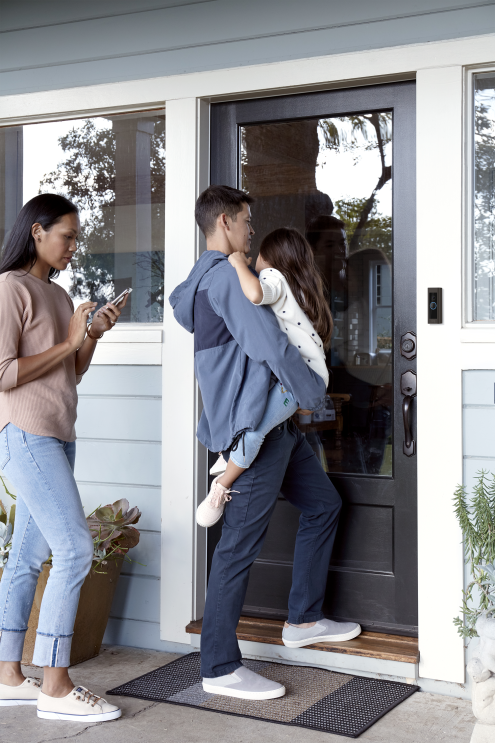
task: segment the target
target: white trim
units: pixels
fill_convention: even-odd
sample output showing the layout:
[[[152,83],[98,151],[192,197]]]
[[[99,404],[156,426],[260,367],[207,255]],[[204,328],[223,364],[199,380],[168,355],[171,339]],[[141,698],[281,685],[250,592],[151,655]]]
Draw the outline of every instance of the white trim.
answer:
[[[453,511],[452,498],[456,485],[462,482],[462,384],[459,330],[461,323],[460,303],[461,291],[462,237],[461,205],[462,197],[462,149],[463,71],[461,65],[453,67],[439,67],[419,72],[417,79],[417,283],[418,386],[417,407],[418,471],[418,547],[420,676],[459,683],[464,683],[464,647],[453,623],[453,617],[458,616],[463,584],[462,536]],[[444,287],[442,325],[428,325],[426,299],[428,286]],[[445,567],[441,580],[436,578],[441,565]]]
[[[194,352],[193,337],[175,321],[171,307],[165,299],[164,328],[167,341],[163,371],[162,498],[162,549],[160,635],[162,640],[190,643],[184,627],[192,618],[195,608],[196,542],[194,515],[195,510],[196,470],[198,462],[195,434],[197,417],[196,384],[194,374]],[[171,101],[167,106],[166,129],[167,154],[166,187],[165,284],[165,298],[186,277],[197,258],[197,229],[193,218],[197,187],[198,108],[196,97]]]
[[[416,71],[442,66],[463,65],[481,65],[493,60],[494,33],[460,39],[317,57],[273,63],[147,79],[7,96],[1,98],[3,115],[0,119],[0,126],[18,124],[57,118],[69,118],[80,115],[96,115],[100,112],[137,110],[162,106],[164,101],[185,99],[190,97],[216,99],[281,94],[311,89],[375,83],[414,77]]]

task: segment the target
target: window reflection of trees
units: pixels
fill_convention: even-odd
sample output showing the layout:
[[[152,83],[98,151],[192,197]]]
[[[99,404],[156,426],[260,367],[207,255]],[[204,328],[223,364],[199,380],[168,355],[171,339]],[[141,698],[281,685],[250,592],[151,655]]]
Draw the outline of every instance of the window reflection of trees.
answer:
[[[159,114],[143,114],[130,117],[106,117],[109,126],[96,125],[94,119],[88,119],[74,126],[67,135],[60,137],[59,144],[66,158],[40,182],[40,192],[53,191],[63,194],[76,203],[80,210],[82,226],[78,250],[72,262],[70,292],[75,299],[92,299],[102,304],[131,283],[134,290],[125,320],[154,322],[163,320],[164,281],[165,117]]]
[[[495,319],[495,117],[495,78],[494,74],[476,76],[474,129],[475,139],[475,168],[474,223],[474,296],[473,319],[480,321],[491,321]]]

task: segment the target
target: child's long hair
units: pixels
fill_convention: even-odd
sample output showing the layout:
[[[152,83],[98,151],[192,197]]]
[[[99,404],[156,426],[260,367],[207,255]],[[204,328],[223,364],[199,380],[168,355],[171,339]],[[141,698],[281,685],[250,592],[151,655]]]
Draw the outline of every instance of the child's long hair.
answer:
[[[262,241],[259,252],[262,258],[274,268],[280,271],[286,279],[295,298],[301,308],[305,313],[323,342],[324,348],[329,348],[333,329],[333,319],[326,299],[324,282],[319,269],[315,261],[313,252],[308,242],[296,228],[279,228],[268,234]]]

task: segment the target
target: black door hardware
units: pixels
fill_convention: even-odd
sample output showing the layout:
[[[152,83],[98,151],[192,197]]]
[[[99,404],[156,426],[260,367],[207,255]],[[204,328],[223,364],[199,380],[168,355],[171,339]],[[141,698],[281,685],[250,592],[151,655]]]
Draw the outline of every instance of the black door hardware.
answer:
[[[411,425],[411,408],[412,398],[416,396],[417,388],[416,374],[412,370],[408,370],[401,375],[401,393],[404,397],[402,407],[404,426],[404,435],[405,439],[403,443],[403,453],[409,457],[414,455],[416,450],[415,442],[412,438]]]
[[[406,333],[401,336],[401,355],[405,358],[409,360],[415,358],[416,354],[417,341],[416,334],[411,331]]]

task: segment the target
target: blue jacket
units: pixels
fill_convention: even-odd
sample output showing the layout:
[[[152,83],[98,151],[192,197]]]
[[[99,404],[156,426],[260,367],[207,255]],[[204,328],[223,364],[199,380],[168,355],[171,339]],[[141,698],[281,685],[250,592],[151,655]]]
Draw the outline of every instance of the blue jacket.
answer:
[[[209,449],[216,452],[227,450],[237,435],[243,431],[256,429],[263,415],[272,381],[272,372],[291,392],[302,408],[313,410],[321,405],[325,392],[325,386],[321,377],[308,368],[297,349],[288,343],[287,335],[280,329],[273,311],[267,306],[254,306],[243,294],[236,271],[229,263],[226,255],[218,251],[207,251],[202,254],[185,281],[176,288],[169,298],[176,319],[185,329],[194,334],[195,372],[201,392],[204,407],[197,430],[198,439]]]

